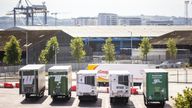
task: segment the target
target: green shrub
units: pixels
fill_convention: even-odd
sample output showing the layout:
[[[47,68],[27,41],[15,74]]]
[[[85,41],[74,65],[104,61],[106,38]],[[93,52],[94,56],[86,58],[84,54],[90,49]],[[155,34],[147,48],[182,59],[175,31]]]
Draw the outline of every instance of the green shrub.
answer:
[[[183,90],[183,94],[178,93],[176,97],[175,98],[171,98],[173,99],[175,103],[175,107],[178,108],[192,108],[192,88],[187,88]]]

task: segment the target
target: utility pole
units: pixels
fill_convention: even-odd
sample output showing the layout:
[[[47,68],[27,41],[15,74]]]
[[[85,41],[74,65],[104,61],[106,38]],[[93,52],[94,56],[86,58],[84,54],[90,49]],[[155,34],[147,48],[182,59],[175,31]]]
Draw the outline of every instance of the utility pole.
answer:
[[[188,9],[189,1],[187,0],[185,2],[185,22],[186,20],[185,24],[188,25],[189,21],[188,20]]]
[[[26,64],[28,64],[28,32],[26,30]]]
[[[130,31],[128,31],[130,34],[131,46],[130,53],[131,51],[130,55],[131,53],[131,65],[132,63],[132,50],[133,46],[132,37],[132,32]]]
[[[55,26],[57,26],[57,14],[59,13],[55,12],[50,14],[55,16]]]

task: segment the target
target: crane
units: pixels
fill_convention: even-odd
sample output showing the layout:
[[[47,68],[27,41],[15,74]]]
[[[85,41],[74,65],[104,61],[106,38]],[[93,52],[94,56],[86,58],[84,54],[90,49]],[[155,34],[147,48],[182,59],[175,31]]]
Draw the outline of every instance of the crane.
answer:
[[[16,17],[18,15],[25,15],[26,17],[26,24],[28,27],[29,23],[29,18],[31,18],[31,22],[32,24],[30,25],[34,25],[34,15],[42,13],[44,14],[44,25],[48,24],[47,23],[47,12],[48,14],[47,8],[44,1],[42,4],[43,5],[34,5],[28,0],[19,0],[19,1],[16,7],[14,7],[12,11],[7,14],[8,15],[13,15],[14,19],[14,25],[15,27],[17,22]]]

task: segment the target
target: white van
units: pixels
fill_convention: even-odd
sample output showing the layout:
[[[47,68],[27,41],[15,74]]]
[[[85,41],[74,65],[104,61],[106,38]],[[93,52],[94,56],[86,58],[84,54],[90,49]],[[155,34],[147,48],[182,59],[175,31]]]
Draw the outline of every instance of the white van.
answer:
[[[109,87],[110,99],[110,103],[113,103],[119,100],[120,101],[126,104],[128,102],[129,98],[131,95],[132,78],[132,75],[127,71],[120,71],[116,70],[118,71],[109,71]]]
[[[88,100],[97,101],[98,91],[97,92],[97,87],[96,76],[98,71],[94,70],[80,70],[77,74],[77,96],[78,96],[80,101],[84,100]]]

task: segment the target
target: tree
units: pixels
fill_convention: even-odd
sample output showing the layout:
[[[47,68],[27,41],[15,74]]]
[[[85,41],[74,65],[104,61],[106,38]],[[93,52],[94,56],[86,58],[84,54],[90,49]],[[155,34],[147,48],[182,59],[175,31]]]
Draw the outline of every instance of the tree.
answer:
[[[187,88],[183,90],[183,95],[179,93],[177,95],[174,99],[172,96],[172,100],[173,99],[175,103],[175,107],[178,108],[192,108],[192,88]]]
[[[141,54],[141,55],[144,60],[144,57],[147,62],[147,56],[150,51],[152,48],[152,46],[149,40],[149,38],[145,37],[142,39],[142,41],[139,46],[141,47],[139,47]]]
[[[70,45],[71,50],[71,54],[75,59],[76,57],[76,59],[78,63],[78,70],[79,68],[79,64],[81,60],[85,57],[86,53],[84,49],[84,44],[82,38],[78,37],[77,37],[73,39],[72,38]]]
[[[57,40],[56,36],[55,36],[51,38],[50,39],[46,44],[46,45],[45,49],[42,50],[39,57],[39,61],[42,63],[48,63],[54,56],[56,52],[59,48],[59,44]]]
[[[167,50],[169,54],[169,56],[172,58],[170,59],[175,59],[176,57],[177,52],[176,43],[174,39],[170,38],[169,38],[167,42]]]
[[[110,63],[111,62],[115,61],[115,47],[113,43],[112,45],[112,40],[113,39],[109,38],[105,41],[105,43],[102,48],[102,52],[103,51],[105,56],[105,60]]]
[[[8,43],[7,41],[4,47],[4,51],[5,51],[4,55],[5,55],[3,59],[3,62],[7,64],[14,65],[19,64],[21,63],[21,59],[22,51],[19,44],[20,44],[18,40],[17,40],[15,36],[9,36],[11,37]]]
[[[47,58],[46,60],[46,56],[48,52],[48,50],[47,49],[43,49],[40,54],[39,59],[40,63],[44,63],[47,64],[48,62]]]

